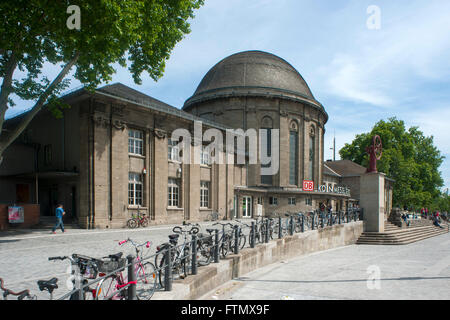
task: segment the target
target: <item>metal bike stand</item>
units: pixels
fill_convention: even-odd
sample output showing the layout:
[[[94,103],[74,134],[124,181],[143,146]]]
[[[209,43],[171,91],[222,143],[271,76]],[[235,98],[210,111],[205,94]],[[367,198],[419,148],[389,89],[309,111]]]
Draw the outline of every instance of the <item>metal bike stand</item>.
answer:
[[[255,223],[253,220],[251,223],[251,228],[250,237],[249,242],[250,240],[250,246],[251,248],[255,248]]]
[[[219,230],[217,229],[215,229],[214,244],[214,263],[218,263],[219,261],[219,233],[218,235]]]
[[[135,260],[133,256],[128,254],[127,258],[128,266],[128,283],[132,282],[131,283],[127,289],[128,295],[127,299],[130,300],[137,300],[136,295],[136,275],[134,271],[134,264]]]
[[[236,226],[235,225],[234,230],[235,228],[234,233],[235,240],[234,245],[234,254],[238,254],[239,252],[239,228],[240,227]]]
[[[165,267],[164,284],[165,291],[172,291],[172,271],[171,252],[171,248],[168,248],[165,253],[165,259],[164,259],[166,263]]]
[[[197,237],[194,233],[192,236],[192,259],[191,271],[192,275],[196,275],[198,273],[197,270]]]
[[[282,219],[283,218],[279,217],[278,230],[278,238],[281,239],[282,237]]]

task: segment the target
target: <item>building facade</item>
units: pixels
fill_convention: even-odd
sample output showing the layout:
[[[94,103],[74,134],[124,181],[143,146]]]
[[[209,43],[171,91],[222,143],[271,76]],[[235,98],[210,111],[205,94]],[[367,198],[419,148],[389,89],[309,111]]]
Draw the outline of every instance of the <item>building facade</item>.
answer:
[[[197,89],[180,110],[119,83],[100,88],[92,93],[81,88],[62,97],[72,107],[64,111],[64,117],[58,120],[45,108],[37,115],[19,139],[7,149],[0,170],[0,203],[35,203],[40,205],[41,216],[52,216],[57,203],[63,203],[70,218],[84,228],[123,228],[132,214],[138,211],[146,213],[152,224],[179,223],[184,220],[202,221],[212,212],[218,212],[220,219],[249,218],[315,210],[321,204],[330,205],[336,210],[344,210],[353,202],[357,201],[343,181],[342,176],[324,163],[324,134],[328,115],[322,105],[315,99],[303,78],[289,63],[274,55],[259,51],[248,51],[235,54],[220,61],[202,79]],[[224,135],[230,130],[264,129],[268,150],[275,144],[279,144],[279,169],[274,175],[260,174],[267,164],[251,163],[246,153],[244,163],[214,163],[212,154],[207,151],[207,143],[192,141],[180,153],[180,145],[187,141],[171,138],[175,129],[182,129],[194,136],[195,124],[201,122],[203,135],[210,128]],[[186,163],[182,161],[184,153],[200,150],[200,162]],[[5,130],[9,130],[21,120],[22,115],[6,121]],[[256,143],[258,151],[262,142],[258,134],[256,142],[248,140],[247,145]],[[314,188],[306,190],[305,182]]]

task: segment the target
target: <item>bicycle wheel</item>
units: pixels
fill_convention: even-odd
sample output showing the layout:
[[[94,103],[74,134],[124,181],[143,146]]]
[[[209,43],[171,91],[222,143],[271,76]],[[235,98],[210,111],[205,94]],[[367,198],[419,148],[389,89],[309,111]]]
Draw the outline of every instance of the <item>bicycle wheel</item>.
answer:
[[[139,224],[137,220],[133,218],[129,219],[127,222],[127,226],[132,229],[137,228],[138,224]]]
[[[146,227],[147,227],[149,222],[147,217],[143,217],[140,221],[140,225],[145,228]]]
[[[220,247],[220,252],[223,258],[225,258],[229,252],[230,250],[230,240],[228,238],[224,238],[226,239],[223,239],[221,244]]]
[[[179,274],[183,277],[181,278],[186,278],[189,273],[191,273],[192,265],[192,253],[190,249],[185,247],[183,256],[181,259],[181,269],[182,275],[181,273]]]
[[[114,294],[115,290],[116,292],[117,277],[114,275],[108,277],[101,280],[97,285],[96,289],[95,300],[114,300],[117,294]]]
[[[243,234],[241,234],[239,238],[239,249],[241,250],[245,247],[246,241],[246,236]]]
[[[150,300],[154,293],[156,288],[156,269],[152,262],[147,262],[142,265],[140,265],[136,271],[136,278],[137,282],[136,287],[136,296],[138,300]]]
[[[213,255],[213,246],[209,245],[205,243],[200,243],[197,249],[198,251],[197,257],[197,261],[199,266],[204,266],[209,265],[212,259]]]
[[[165,269],[166,265],[166,261],[165,257],[163,257],[160,262],[158,274],[158,280],[161,288],[165,288],[165,283],[164,285],[165,277],[165,273],[166,275]],[[180,277],[182,267],[181,262],[178,258],[173,262],[172,269],[172,280]]]

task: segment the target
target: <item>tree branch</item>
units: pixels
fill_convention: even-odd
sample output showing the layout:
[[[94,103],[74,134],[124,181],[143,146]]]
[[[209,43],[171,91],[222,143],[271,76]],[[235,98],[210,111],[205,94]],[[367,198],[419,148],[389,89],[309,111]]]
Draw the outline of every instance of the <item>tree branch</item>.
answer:
[[[0,164],[2,157],[3,153],[6,149],[23,131],[28,125],[34,117],[42,108],[47,99],[53,91],[57,85],[61,82],[68,73],[73,66],[77,61],[80,54],[77,52],[70,62],[68,62],[60,72],[56,78],[52,81],[33,107],[13,130],[13,131],[7,134],[0,134]]]

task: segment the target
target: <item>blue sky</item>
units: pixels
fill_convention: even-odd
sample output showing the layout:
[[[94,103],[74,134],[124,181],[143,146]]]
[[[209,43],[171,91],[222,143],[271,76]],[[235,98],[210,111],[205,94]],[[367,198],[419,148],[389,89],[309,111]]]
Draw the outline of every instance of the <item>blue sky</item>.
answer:
[[[394,116],[405,121],[408,127],[416,125],[428,136],[433,135],[435,144],[447,158],[441,168],[446,187],[450,187],[450,128],[447,123],[450,116],[450,0],[394,1],[380,0],[207,0],[204,6],[196,12],[196,17],[191,23],[191,33],[176,46],[167,62],[164,77],[157,82],[144,75],[142,86],[135,85],[127,69],[118,68],[112,82],[120,82],[179,108],[192,95],[202,78],[211,67],[222,59],[234,53],[247,50],[263,50],[277,55],[286,60],[300,72],[309,85],[316,99],[323,104],[330,118],[326,125],[325,146],[325,159],[332,158],[332,140],[335,131],[337,150],[354,138],[355,134],[369,131],[378,120]],[[377,5],[381,11],[381,29],[370,30],[366,23],[370,16],[366,10],[371,5]],[[7,111],[8,118],[24,108],[31,107],[29,102]],[[46,74],[55,75],[59,68],[48,66]],[[76,81],[72,81],[72,88],[81,85]]]

